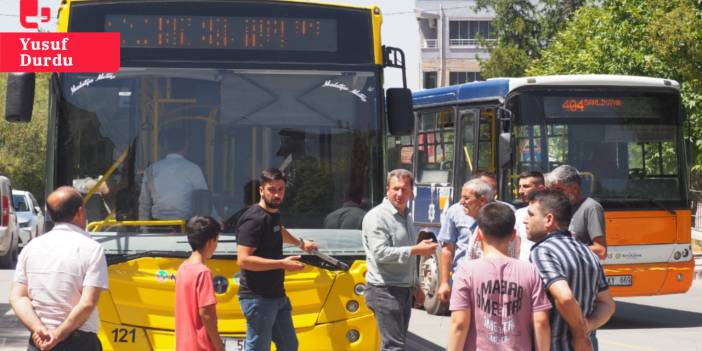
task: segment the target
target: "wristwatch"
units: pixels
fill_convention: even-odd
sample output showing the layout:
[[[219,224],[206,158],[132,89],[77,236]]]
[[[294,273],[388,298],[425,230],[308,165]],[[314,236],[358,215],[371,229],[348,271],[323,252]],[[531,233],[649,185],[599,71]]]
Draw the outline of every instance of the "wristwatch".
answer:
[[[298,247],[302,250],[304,250],[304,239],[300,237],[298,237],[298,239],[300,242],[299,246]]]

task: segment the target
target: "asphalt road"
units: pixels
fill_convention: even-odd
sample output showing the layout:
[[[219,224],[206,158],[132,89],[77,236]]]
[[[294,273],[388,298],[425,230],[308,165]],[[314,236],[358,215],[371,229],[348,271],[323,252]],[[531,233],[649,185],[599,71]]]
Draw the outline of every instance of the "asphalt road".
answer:
[[[601,351],[650,351],[655,350],[702,351],[702,279],[697,279],[687,294],[652,297],[617,299],[617,310],[611,321],[598,332]],[[450,318],[431,316],[420,310],[414,310],[410,323],[409,350],[431,351],[444,349],[447,343]],[[17,320],[9,306],[8,300],[12,271],[0,269],[0,350],[25,350],[28,333]]]

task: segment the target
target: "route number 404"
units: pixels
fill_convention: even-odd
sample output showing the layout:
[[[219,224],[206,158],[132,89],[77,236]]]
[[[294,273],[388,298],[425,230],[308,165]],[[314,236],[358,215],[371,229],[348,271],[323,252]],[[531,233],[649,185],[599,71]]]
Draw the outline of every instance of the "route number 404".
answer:
[[[126,328],[114,328],[111,332],[113,335],[113,341],[116,343],[135,343],[136,336],[136,332],[135,328],[128,329]]]

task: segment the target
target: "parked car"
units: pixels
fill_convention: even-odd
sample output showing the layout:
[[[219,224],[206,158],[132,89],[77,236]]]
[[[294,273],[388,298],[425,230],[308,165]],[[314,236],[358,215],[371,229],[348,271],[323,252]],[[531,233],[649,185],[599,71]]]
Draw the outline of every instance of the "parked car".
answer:
[[[29,191],[16,190],[12,190],[14,206],[17,215],[17,219],[19,227],[19,246],[22,247],[28,243],[31,240],[44,233],[44,214],[39,204],[33,195]]]
[[[19,229],[15,210],[13,204],[12,189],[10,180],[6,177],[0,175],[0,268],[13,269],[16,263],[19,250],[18,239],[19,241]]]

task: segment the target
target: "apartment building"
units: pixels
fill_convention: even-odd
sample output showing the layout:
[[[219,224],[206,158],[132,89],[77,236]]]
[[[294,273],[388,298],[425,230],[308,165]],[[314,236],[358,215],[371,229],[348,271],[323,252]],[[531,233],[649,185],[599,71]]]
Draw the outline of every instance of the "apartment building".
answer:
[[[490,40],[495,40],[491,22],[494,15],[491,11],[475,11],[475,1],[449,0],[415,0],[415,11],[420,32],[421,48],[420,63],[422,88],[431,88],[481,80],[479,59],[486,59],[490,56],[487,51],[479,45],[479,38]]]

